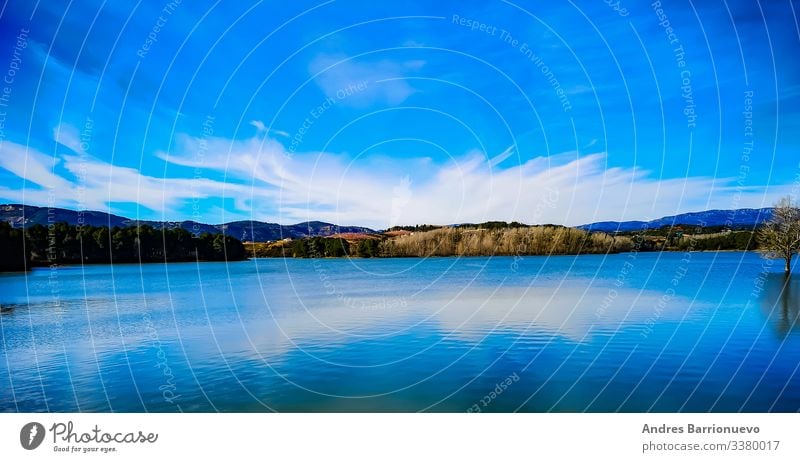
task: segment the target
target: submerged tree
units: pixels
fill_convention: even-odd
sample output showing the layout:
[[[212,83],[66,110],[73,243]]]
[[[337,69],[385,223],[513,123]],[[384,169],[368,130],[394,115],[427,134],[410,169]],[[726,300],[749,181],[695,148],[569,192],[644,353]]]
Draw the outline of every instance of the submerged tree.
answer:
[[[788,196],[781,199],[774,207],[771,219],[765,223],[759,234],[759,240],[762,251],[767,258],[783,258],[785,262],[785,275],[791,275],[791,261],[794,254],[800,251],[800,210]]]

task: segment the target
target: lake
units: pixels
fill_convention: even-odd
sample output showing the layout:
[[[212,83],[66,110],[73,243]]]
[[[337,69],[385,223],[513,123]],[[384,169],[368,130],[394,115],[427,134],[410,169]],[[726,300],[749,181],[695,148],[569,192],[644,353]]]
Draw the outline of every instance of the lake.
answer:
[[[243,262],[73,266],[0,275],[2,352],[0,356],[0,411],[156,411],[403,411],[491,412],[602,411],[798,411],[800,404],[800,274],[785,285],[781,261],[770,262],[751,252],[662,253],[579,256],[399,259],[257,259]]]

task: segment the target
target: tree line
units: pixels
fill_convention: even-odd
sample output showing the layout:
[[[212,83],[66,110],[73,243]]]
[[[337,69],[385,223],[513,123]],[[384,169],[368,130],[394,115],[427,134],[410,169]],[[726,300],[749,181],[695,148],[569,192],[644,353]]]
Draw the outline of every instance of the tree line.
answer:
[[[8,222],[0,222],[0,271],[18,271],[34,266],[85,263],[135,263],[156,262],[242,260],[248,256],[314,258],[354,256],[359,257],[401,257],[568,254],[626,252],[635,247],[640,250],[759,250],[768,258],[781,258],[785,260],[785,273],[790,275],[792,257],[800,251],[800,209],[789,196],[776,203],[771,219],[755,230],[724,231],[682,226],[613,235],[553,225],[533,226],[515,222],[509,223],[498,221],[471,225],[447,226],[423,225],[391,228],[412,233],[392,238],[373,238],[356,240],[316,237],[273,244],[254,243],[246,249],[242,242],[230,236],[207,233],[195,235],[181,228],[158,229],[148,225],[121,227],[80,226],[58,223],[47,226],[36,225],[23,229],[13,228]]]
[[[752,231],[740,231],[704,233],[702,229],[691,229],[692,233],[676,232],[666,228],[637,233],[631,232],[614,235],[554,225],[532,226],[501,222],[489,222],[478,225],[460,225],[456,227],[437,227],[402,236],[364,239],[355,241],[340,238],[316,237],[270,243],[246,243],[248,256],[259,257],[328,258],[343,257],[387,257],[540,255],[616,253],[629,251],[635,247],[639,251],[687,251],[754,250],[757,246],[756,232]]]
[[[349,256],[354,257],[368,258],[380,256],[380,240],[376,238],[361,239],[351,242],[345,239],[336,237],[313,237],[302,239],[272,243],[249,243],[245,245],[248,255],[258,258],[279,257],[308,258],[332,258]]]
[[[630,237],[619,236],[615,237],[604,233],[589,232],[574,228],[546,225],[548,226],[478,228],[466,226],[448,227],[425,232],[401,236],[381,242],[379,251],[381,256],[394,257],[461,256],[490,256],[573,254],[612,253],[628,251],[633,248],[633,241]]]
[[[758,244],[756,232],[752,231],[729,231],[731,232],[695,235],[688,235],[684,234],[677,242],[677,250],[683,250],[709,251],[728,250],[755,250]]]
[[[617,234],[617,236],[625,236],[635,240],[637,251],[687,251],[756,250],[758,246],[758,237],[756,231],[738,231],[708,232],[699,227],[691,231],[673,231],[671,227],[665,227],[660,229],[644,231],[640,233],[634,232],[628,232]]]
[[[84,225],[80,226],[58,223],[49,226],[35,225],[24,230],[12,228],[7,222],[0,222],[0,271],[20,271],[32,266],[46,266],[56,264],[99,263],[131,263],[242,260],[247,258],[242,242],[230,236],[206,233],[195,235],[182,228],[168,229],[157,229],[148,225],[109,228]]]

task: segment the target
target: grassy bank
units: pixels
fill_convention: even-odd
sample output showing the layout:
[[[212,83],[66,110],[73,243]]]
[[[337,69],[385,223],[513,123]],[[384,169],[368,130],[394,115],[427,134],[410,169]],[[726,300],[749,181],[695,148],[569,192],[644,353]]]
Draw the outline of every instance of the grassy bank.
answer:
[[[516,227],[493,227],[489,229],[475,225],[469,226],[432,228],[424,231],[410,231],[403,229],[394,229],[381,234],[337,235],[325,238],[319,237],[297,240],[286,240],[270,243],[244,243],[249,255],[256,257],[330,258],[347,256],[368,258],[375,257],[479,256],[492,256],[610,253],[624,252],[633,248],[633,240],[628,237],[617,237],[602,233],[591,233],[573,228],[552,226]]]
[[[377,257],[482,256],[563,255],[620,253],[631,251],[689,251],[756,250],[755,232],[751,230],[730,231],[722,229],[679,226],[612,234],[551,225],[531,226],[516,223],[488,222],[480,224],[455,226],[420,225],[405,227],[396,227],[381,233],[369,234],[349,233],[295,240],[288,239],[267,243],[244,243],[248,255],[256,257],[292,257],[296,258]]]

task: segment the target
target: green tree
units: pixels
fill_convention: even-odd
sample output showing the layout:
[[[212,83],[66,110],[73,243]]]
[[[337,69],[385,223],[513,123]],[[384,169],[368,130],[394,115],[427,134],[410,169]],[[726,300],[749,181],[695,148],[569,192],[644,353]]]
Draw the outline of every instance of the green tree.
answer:
[[[72,263],[147,262],[166,262],[199,260],[244,260],[246,256],[244,245],[237,239],[219,234],[205,234],[195,237],[185,229],[157,229],[147,225],[109,228],[88,226],[73,226],[66,223],[58,223],[47,226],[35,225],[24,231],[11,228],[7,222],[0,222],[0,271],[24,269],[28,261],[32,265]],[[22,266],[8,263],[22,261]]]
[[[379,256],[379,243],[377,239],[365,239],[360,241],[358,245],[357,252],[360,257],[368,258],[375,257]]]
[[[297,240],[293,241],[291,251],[292,249],[292,256],[296,258],[305,258],[309,257],[308,241],[303,239],[301,240]]]
[[[324,240],[325,257],[342,257],[349,254],[349,247],[348,243],[344,239],[334,238],[328,238]]]
[[[25,270],[28,264],[28,259],[25,252],[26,246],[24,233],[20,230],[12,228],[10,224],[6,222],[0,222],[0,271],[21,271]]]

